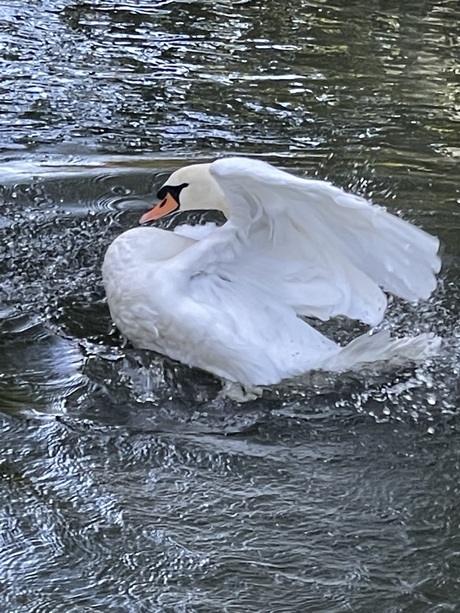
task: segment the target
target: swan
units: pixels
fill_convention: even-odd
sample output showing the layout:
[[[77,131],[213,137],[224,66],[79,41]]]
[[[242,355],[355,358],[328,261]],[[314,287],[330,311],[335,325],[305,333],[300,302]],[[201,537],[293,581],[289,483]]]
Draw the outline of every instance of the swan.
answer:
[[[412,338],[392,339],[387,331],[362,334],[343,348],[307,323],[302,317],[324,320],[343,315],[374,327],[382,321],[388,303],[385,291],[412,302],[428,298],[436,286],[440,265],[438,238],[358,196],[323,181],[296,177],[260,160],[232,156],[206,164],[189,165],[174,172],[158,192],[160,202],[140,219],[141,225],[179,210],[214,209],[223,212],[227,220],[222,226],[180,226],[177,232],[144,225],[128,230],[115,239],[106,252],[102,273],[110,314],[117,328],[135,347],[152,350],[242,386],[267,386],[315,369],[338,371],[359,368],[362,364],[402,357],[418,361],[436,349],[439,340],[431,334],[421,334]]]

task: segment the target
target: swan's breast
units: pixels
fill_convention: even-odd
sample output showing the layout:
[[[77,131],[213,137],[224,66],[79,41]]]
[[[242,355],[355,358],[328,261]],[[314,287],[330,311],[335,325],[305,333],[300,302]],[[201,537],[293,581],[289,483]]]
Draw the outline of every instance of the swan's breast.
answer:
[[[153,228],[134,228],[119,236],[109,247],[105,255],[102,272],[110,314],[115,324],[124,336],[128,338],[135,346],[160,350],[161,336],[165,336],[172,325],[177,280],[164,267],[176,255],[196,242],[192,239],[176,235],[164,230]]]

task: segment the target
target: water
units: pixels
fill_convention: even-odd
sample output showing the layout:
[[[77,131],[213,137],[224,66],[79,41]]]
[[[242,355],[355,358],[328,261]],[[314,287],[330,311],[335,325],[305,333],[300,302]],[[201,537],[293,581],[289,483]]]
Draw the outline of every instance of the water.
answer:
[[[459,423],[460,292],[458,288],[460,247],[458,36],[460,8],[456,1],[278,2],[268,0],[229,2],[18,0],[0,4],[0,272],[0,395],[2,442],[0,453],[0,610],[10,613],[306,611],[457,612],[460,603]],[[442,238],[443,266],[438,289],[428,302],[412,306],[393,300],[385,324],[397,334],[431,330],[444,338],[442,354],[426,364],[381,374],[313,375],[269,389],[261,400],[241,406],[218,397],[219,382],[209,375],[125,346],[110,322],[99,275],[103,253],[115,235],[136,224],[167,175],[185,162],[212,159],[221,153],[259,156],[298,174],[323,177],[386,205]],[[332,322],[324,328],[344,343],[361,329],[355,323]]]

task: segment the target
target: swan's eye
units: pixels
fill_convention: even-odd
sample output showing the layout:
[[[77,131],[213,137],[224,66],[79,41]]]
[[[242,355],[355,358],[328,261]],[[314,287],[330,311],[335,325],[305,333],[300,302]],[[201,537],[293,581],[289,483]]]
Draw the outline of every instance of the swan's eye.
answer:
[[[169,189],[166,185],[159,190],[157,194],[157,198],[160,200],[162,200],[166,199]]]
[[[186,182],[178,186],[170,185],[165,185],[159,190],[157,194],[157,198],[162,201],[160,207],[164,206],[166,198],[167,198],[168,194],[171,195],[174,200],[180,205],[179,197],[181,191],[189,185]]]

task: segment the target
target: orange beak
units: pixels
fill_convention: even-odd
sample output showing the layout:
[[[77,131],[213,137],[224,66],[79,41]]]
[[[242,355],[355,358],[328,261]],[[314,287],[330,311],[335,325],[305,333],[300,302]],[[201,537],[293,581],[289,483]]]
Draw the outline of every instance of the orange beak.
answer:
[[[139,223],[143,224],[149,221],[156,220],[176,210],[179,206],[178,202],[176,201],[170,193],[168,193],[163,201],[159,203],[152,209],[146,213],[142,216]]]

